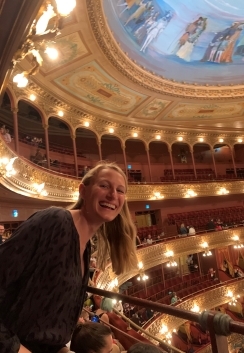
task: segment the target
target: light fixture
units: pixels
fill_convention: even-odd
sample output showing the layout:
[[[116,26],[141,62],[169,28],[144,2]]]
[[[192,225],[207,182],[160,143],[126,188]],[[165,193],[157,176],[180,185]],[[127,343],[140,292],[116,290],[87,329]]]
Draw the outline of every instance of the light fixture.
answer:
[[[45,51],[43,52],[47,54],[50,59],[55,60],[58,58],[58,53],[57,49],[49,47],[47,47]]]
[[[207,242],[204,242],[202,245],[202,246],[204,249],[204,251],[203,256],[206,257],[213,255],[211,254],[213,253],[209,250],[209,246]]]
[[[85,123],[84,121],[84,126],[87,127],[89,127],[90,124],[87,120]]]
[[[53,58],[57,55],[57,51],[52,48],[47,48],[47,43],[54,39],[60,32],[59,27],[61,23],[61,17],[66,16],[73,10],[76,5],[76,0],[56,0],[56,8],[51,5],[52,4],[47,4],[46,8],[43,13],[39,18],[34,20],[30,30],[29,34],[24,42],[20,48],[16,52],[12,60],[14,66],[19,62],[23,60],[27,56],[31,55],[33,56],[31,60],[32,67],[29,71],[25,71],[21,73],[14,76],[13,81],[19,87],[25,87],[28,83],[27,76],[35,75],[38,71],[43,62],[42,55],[41,57],[40,51],[42,52],[51,53],[51,57]],[[50,20],[56,16],[57,20],[53,21],[53,26],[50,25]]]
[[[114,133],[114,129],[113,128],[109,128],[109,133]]]
[[[36,96],[34,94],[30,94],[29,98],[31,101],[35,101],[36,100]]]
[[[37,184],[39,183],[34,183],[33,186],[34,191],[40,196],[47,196],[48,194],[46,190],[43,188],[45,187],[45,183]]]
[[[240,249],[244,247],[244,245],[240,242],[239,237],[238,235],[234,235],[232,239],[237,243],[234,245],[235,250],[236,249]]]
[[[156,139],[159,140],[161,139],[161,135],[156,135]]]
[[[238,301],[237,299],[240,298],[240,295],[238,295],[234,296],[232,291],[228,290],[227,294],[225,295],[229,298],[230,298],[229,304],[233,306],[237,306],[236,305]]]
[[[74,0],[56,0],[57,7],[58,13],[62,16],[66,16],[74,9],[76,5],[76,1]]]
[[[193,307],[191,309],[192,312],[199,313],[200,311],[200,306],[199,308],[198,304],[194,303]]]
[[[178,266],[177,262],[173,259],[174,253],[173,251],[167,251],[165,254],[166,257],[170,259],[169,260],[166,265],[168,267],[174,267]]]
[[[240,137],[238,140],[238,143],[242,143],[243,141]]]
[[[133,137],[136,137],[134,138],[138,137],[138,133],[134,132],[136,133],[133,133]]]
[[[172,334],[173,333],[169,332],[167,325],[163,324],[159,332],[161,332],[159,333],[163,336],[162,340],[163,338],[163,341],[165,341],[169,344],[171,344]],[[172,332],[176,332],[176,329],[173,329]]]
[[[115,278],[110,282],[109,287],[112,291],[118,293],[119,291],[119,285],[117,277]]]
[[[226,188],[222,187],[224,188],[220,188],[218,192],[219,195],[225,195],[229,194],[229,192]]]
[[[154,197],[157,199],[163,199],[164,197],[165,196],[160,194],[162,193],[158,192],[154,192]]]
[[[189,189],[186,191],[185,197],[188,198],[197,196],[197,192],[196,194],[193,190]]]
[[[18,157],[14,157],[10,159],[6,157],[2,157],[4,158],[0,158],[0,176],[3,177],[10,177],[16,174],[16,170],[13,167],[14,160],[15,161]]]
[[[183,136],[182,138],[181,136],[176,139],[179,141],[183,141]]]
[[[223,143],[224,141],[223,137],[222,139],[221,137],[219,140],[220,143]]]
[[[13,82],[17,84],[17,87],[22,88],[26,87],[28,83],[28,80],[26,76],[26,72],[21,72],[23,73],[18,74],[13,77]]]
[[[199,142],[203,142],[205,140],[202,138],[203,137],[199,138]]]
[[[63,111],[58,111],[58,115],[61,117],[65,116],[64,115]]]
[[[145,281],[149,278],[144,272],[143,264],[141,261],[138,263],[139,275],[137,278],[138,281]]]

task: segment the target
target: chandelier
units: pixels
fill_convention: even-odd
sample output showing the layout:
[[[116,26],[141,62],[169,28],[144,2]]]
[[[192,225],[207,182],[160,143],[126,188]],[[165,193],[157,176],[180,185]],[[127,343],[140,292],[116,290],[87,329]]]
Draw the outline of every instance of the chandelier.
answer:
[[[244,247],[244,245],[240,242],[239,237],[240,236],[235,235],[232,239],[237,243],[234,245],[234,249],[240,249]]]
[[[178,266],[177,262],[173,259],[174,253],[173,251],[167,251],[165,254],[166,257],[170,259],[169,260],[166,265],[168,267],[176,267]]]
[[[18,157],[14,157],[10,159],[6,157],[2,157],[4,158],[0,158],[0,176],[3,177],[10,177],[16,174],[16,170],[13,167],[14,160],[15,161]]]
[[[139,272],[139,276],[137,278],[138,281],[145,281],[149,278],[145,273],[143,267],[143,263],[141,262],[138,263]]]
[[[28,84],[28,76],[32,76],[36,74],[43,62],[43,57],[40,51],[45,53],[52,59],[57,58],[58,54],[57,50],[50,46],[50,42],[54,40],[60,33],[62,17],[69,15],[71,11],[76,7],[76,0],[51,0],[51,3],[47,4],[45,9],[39,18],[35,19],[31,27],[30,32],[22,46],[17,51],[14,56],[12,61],[14,66],[28,56],[32,58],[31,62],[32,68],[28,71],[24,71],[18,74],[13,77],[13,82],[17,84],[18,87],[23,88]],[[52,28],[48,28],[51,19],[53,19],[53,24]]]
[[[204,242],[202,245],[203,248],[205,249],[203,255],[205,257],[213,255],[212,254],[211,250],[209,250],[209,246],[207,242]]]
[[[169,330],[167,325],[163,324],[159,332],[160,332],[160,333],[163,337],[163,341],[165,341],[169,344],[171,344],[172,334]],[[171,331],[175,333],[176,331],[176,329],[174,329]]]

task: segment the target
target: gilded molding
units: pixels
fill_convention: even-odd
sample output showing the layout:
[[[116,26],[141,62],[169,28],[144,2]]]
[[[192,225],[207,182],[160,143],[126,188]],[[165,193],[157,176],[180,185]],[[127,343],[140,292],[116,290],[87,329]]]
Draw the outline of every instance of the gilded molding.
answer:
[[[200,294],[181,303],[176,306],[178,308],[190,311],[195,303],[199,306],[201,311],[205,310],[209,310],[218,306],[222,305],[228,301],[227,294],[229,290],[233,292],[233,296],[239,294],[243,292],[244,279],[228,284],[224,283],[221,287],[215,288]],[[152,324],[147,327],[147,331],[158,338],[162,338],[159,332],[163,324],[165,324],[168,326],[169,332],[183,324],[186,320],[169,315],[161,314]]]
[[[156,266],[168,262],[168,257],[164,254],[169,251],[174,251],[174,259],[192,253],[200,253],[204,251],[202,244],[207,241],[210,249],[229,246],[235,243],[233,239],[234,235],[238,235],[240,240],[244,242],[244,228],[233,228],[227,230],[219,231],[214,234],[210,233],[188,237],[174,239],[167,242],[141,248],[137,250],[137,258],[139,263],[142,260],[144,271]],[[111,264],[107,266],[104,272],[99,274],[96,281],[96,287],[103,289],[108,289],[111,282],[115,276],[112,271]],[[136,268],[135,270],[117,277],[119,285],[121,285],[128,280],[138,274],[138,270]]]
[[[16,86],[11,86],[11,92],[15,95],[14,100],[18,101],[22,99],[29,100],[29,95],[34,92],[38,99],[38,104],[37,109],[42,112],[43,121],[46,125],[50,116],[58,116],[57,113],[61,108],[65,113],[62,120],[70,126],[72,131],[74,131],[80,127],[84,127],[84,122],[88,120],[90,124],[89,129],[96,134],[98,141],[105,134],[107,134],[108,127],[113,127],[115,131],[115,135],[125,144],[126,140],[131,138],[136,129],[139,135],[138,139],[144,142],[146,147],[149,147],[150,142],[156,141],[156,135],[161,135],[161,141],[165,143],[169,146],[176,142],[179,136],[183,137],[185,143],[192,147],[194,144],[199,142],[199,137],[203,137],[206,144],[213,148],[218,141],[219,137],[224,138],[225,144],[232,146],[238,141],[239,134],[229,133],[212,133],[187,131],[177,131],[166,129],[159,129],[147,127],[137,127],[133,124],[116,122],[111,121],[99,116],[95,116],[91,114],[81,110],[77,107],[66,102],[55,96],[45,88],[45,89],[34,83],[32,79],[25,89],[21,89]]]
[[[2,183],[8,188],[22,195],[33,197],[41,197],[33,191],[33,183],[41,183],[45,182],[45,188],[48,193],[48,196],[42,196],[43,199],[50,200],[59,200],[63,202],[70,202],[75,201],[74,194],[78,189],[80,181],[74,177],[66,177],[50,172],[46,169],[38,168],[27,160],[17,156],[0,138],[0,156],[5,156],[9,158],[18,157],[14,165],[14,166],[18,173],[10,178],[2,177]],[[182,183],[172,184],[132,184],[128,186],[127,201],[153,201],[158,199],[154,194],[158,193],[166,199],[172,199],[187,198],[187,190],[192,190],[197,193],[197,197],[205,197],[209,196],[220,195],[220,189],[224,188],[228,190],[230,194],[239,194],[244,193],[244,181],[238,181],[199,183],[196,180],[196,183],[186,184]]]
[[[152,91],[162,94],[166,94],[171,96],[188,98],[196,100],[197,99],[226,99],[234,99],[244,97],[244,85],[236,85],[222,86],[218,85],[212,86],[207,85],[203,86],[195,84],[179,83],[172,80],[168,80],[153,73],[148,71],[143,67],[138,66],[135,61],[134,61],[128,57],[128,53],[123,52],[119,44],[115,40],[107,24],[103,11],[102,4],[102,0],[86,0],[87,8],[91,26],[93,32],[98,44],[103,52],[109,60],[116,68],[121,73],[132,81],[141,86]]]

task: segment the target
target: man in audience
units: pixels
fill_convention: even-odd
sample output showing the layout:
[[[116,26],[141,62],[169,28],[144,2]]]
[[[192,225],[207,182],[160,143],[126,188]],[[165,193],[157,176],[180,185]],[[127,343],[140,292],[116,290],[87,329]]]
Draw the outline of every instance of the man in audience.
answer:
[[[215,224],[212,218],[207,224],[206,227],[207,231],[209,231],[210,232],[215,230]]]
[[[109,327],[105,325],[99,323],[91,322],[87,322],[78,325],[75,330],[72,336],[70,347],[70,351],[77,353],[119,353],[120,351],[117,345],[113,343],[112,333]]]
[[[162,350],[157,347],[153,345],[140,342],[139,342],[131,346],[127,352],[128,353],[162,353]]]

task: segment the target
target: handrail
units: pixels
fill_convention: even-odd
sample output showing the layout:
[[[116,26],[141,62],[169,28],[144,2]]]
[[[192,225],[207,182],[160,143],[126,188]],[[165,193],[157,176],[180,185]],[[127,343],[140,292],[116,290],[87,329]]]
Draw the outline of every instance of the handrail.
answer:
[[[157,303],[142,299],[131,297],[125,295],[104,290],[97,288],[92,287],[88,287],[87,291],[91,293],[110,298],[114,298],[118,300],[122,300],[128,303],[134,304],[140,306],[147,307],[159,312],[181,318],[187,321],[193,321],[199,323],[204,329],[209,331],[212,348],[212,353],[228,353],[228,349],[227,336],[232,333],[244,334],[244,324],[233,320],[227,315],[219,312],[209,311],[204,311],[200,314],[175,307],[168,305]]]

